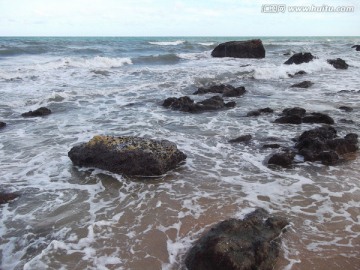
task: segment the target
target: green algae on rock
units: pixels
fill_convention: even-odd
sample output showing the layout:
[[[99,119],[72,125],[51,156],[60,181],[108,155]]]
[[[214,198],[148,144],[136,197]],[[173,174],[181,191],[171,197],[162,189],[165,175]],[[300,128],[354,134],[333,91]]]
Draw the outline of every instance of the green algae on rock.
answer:
[[[68,156],[76,166],[95,167],[113,172],[127,175],[148,176],[152,176],[161,175],[174,168],[181,162],[186,159],[186,155],[177,148],[176,144],[166,140],[156,140],[130,136],[117,137],[109,136],[102,136],[98,135],[93,137],[90,141],[74,147],[69,151]]]

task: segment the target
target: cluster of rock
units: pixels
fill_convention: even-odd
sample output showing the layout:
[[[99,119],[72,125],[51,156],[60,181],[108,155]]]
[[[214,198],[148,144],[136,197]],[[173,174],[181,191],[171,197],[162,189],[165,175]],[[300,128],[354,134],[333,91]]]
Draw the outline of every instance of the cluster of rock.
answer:
[[[223,97],[238,97],[244,95],[246,92],[245,87],[241,86],[239,87],[235,87],[231,85],[227,85],[221,84],[219,85],[214,85],[210,87],[206,88],[200,87],[197,91],[193,93],[194,95],[211,93],[215,93],[222,94]]]
[[[293,64],[297,64],[296,65],[304,63],[308,63],[314,60],[315,59],[317,59],[317,57],[308,52],[304,53],[297,53],[291,56],[288,60],[283,63],[287,65]],[[342,59],[340,58],[336,58],[338,59],[329,59],[326,61],[337,69],[346,69],[348,68],[348,64]]]
[[[214,226],[195,243],[186,256],[185,263],[189,270],[216,270],[220,269],[235,270],[260,269],[258,270],[272,269],[279,254],[280,248],[280,240],[279,236],[289,223],[285,218],[278,216],[270,216],[265,210],[260,208],[249,214],[243,220],[233,219],[226,220]]]
[[[244,86],[236,87],[229,85],[221,84],[219,85],[214,85],[207,88],[200,87],[198,90],[193,93],[194,95],[207,94],[222,94],[223,97],[219,96],[220,95],[213,96],[200,102],[196,102],[188,96],[184,96],[179,98],[173,97],[168,98],[163,101],[162,106],[170,109],[175,110],[192,113],[198,113],[208,111],[212,111],[235,107],[237,103],[233,101],[225,102],[223,98],[224,97],[239,97],[245,94],[246,90]]]
[[[318,161],[325,165],[335,165],[339,163],[344,155],[358,150],[358,135],[353,133],[348,134],[342,138],[337,137],[337,132],[332,126],[325,126],[312,129],[304,132],[297,138],[296,143],[293,148],[284,150],[273,155],[272,155],[267,163],[284,167],[288,167],[293,164],[295,155],[299,155],[303,157],[304,161],[314,162]]]
[[[232,108],[236,106],[236,103],[232,101],[225,103],[222,97],[218,96],[214,96],[199,102],[196,102],[187,96],[184,96],[179,98],[173,97],[168,98],[164,101],[162,105],[167,108],[180,111],[192,113],[198,113],[206,111],[211,111],[223,109],[228,108]]]
[[[325,114],[317,112],[307,113],[305,109],[303,108],[297,107],[293,107],[295,108],[287,108],[283,110],[281,116],[275,120],[275,123],[284,124],[295,124],[308,123],[312,124],[316,123],[331,124],[329,125],[334,124],[334,119],[331,117]]]

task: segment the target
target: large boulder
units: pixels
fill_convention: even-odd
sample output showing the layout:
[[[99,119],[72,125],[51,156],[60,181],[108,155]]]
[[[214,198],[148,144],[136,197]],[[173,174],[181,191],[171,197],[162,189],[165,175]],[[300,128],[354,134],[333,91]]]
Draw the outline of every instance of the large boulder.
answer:
[[[227,85],[222,84],[218,85],[214,85],[210,87],[206,88],[200,87],[195,93],[194,91],[194,95],[200,94],[215,93],[223,94],[224,97],[236,97],[244,95],[246,92],[245,87],[242,86],[238,87],[235,88],[235,87],[231,85]]]
[[[211,54],[214,57],[224,57],[247,58],[265,58],[265,49],[260,39],[252,39],[254,40],[240,41],[233,41],[222,43],[215,47]]]
[[[168,98],[163,102],[163,106],[171,109],[176,110],[193,113],[197,113],[207,111],[211,111],[218,110],[226,108],[231,108],[235,106],[237,104],[234,102],[229,102],[225,103],[223,99],[219,96],[214,96],[208,99],[195,103],[192,99],[187,96],[183,96],[185,97],[176,98],[174,97]]]
[[[175,144],[167,140],[156,140],[130,136],[119,137],[107,136],[95,136],[88,142],[75,146],[69,151],[68,156],[76,166],[95,167],[116,173],[128,175],[151,176],[161,175],[165,173],[169,170],[174,169],[178,164],[186,159],[186,155],[182,152],[178,150]]]
[[[254,269],[261,270],[269,270],[273,268],[280,251],[280,236],[284,228],[289,224],[286,219],[278,216],[270,216],[265,210],[260,208],[249,214],[243,220],[235,219],[231,219],[223,221],[216,225],[196,242],[187,254],[185,261],[188,270],[217,270],[221,269],[232,270],[250,270]]]
[[[316,58],[311,53],[307,52],[308,53],[297,53],[291,56],[284,64],[290,65],[291,64],[298,64],[307,63],[311,61]]]
[[[41,107],[33,111],[31,111],[21,114],[23,117],[38,117],[45,116],[51,114],[51,110],[45,107]]]
[[[338,59],[330,59],[326,61],[334,67],[334,68],[339,69],[346,69],[348,68],[348,64],[342,59],[340,58],[336,58]]]

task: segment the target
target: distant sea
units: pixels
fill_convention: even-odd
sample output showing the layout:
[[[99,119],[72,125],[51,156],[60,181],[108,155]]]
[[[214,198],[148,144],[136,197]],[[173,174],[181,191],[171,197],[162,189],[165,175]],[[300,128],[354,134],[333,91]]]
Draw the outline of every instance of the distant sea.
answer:
[[[288,170],[267,168],[266,159],[277,150],[261,148],[264,143],[278,143],[287,148],[294,144],[291,139],[320,124],[279,125],[273,123],[284,108],[299,106],[310,112],[323,112],[333,117],[339,137],[351,132],[360,134],[360,53],[350,47],[360,43],[360,37],[260,37],[266,49],[266,58],[259,59],[211,58],[211,51],[219,43],[232,40],[245,40],[253,37],[0,37],[0,120],[8,124],[0,132],[0,191],[17,192],[21,196],[11,203],[0,206],[0,269],[184,269],[184,257],[193,242],[213,225],[227,218],[239,218],[259,207],[288,218],[292,223],[282,238],[281,254],[274,269],[360,269],[360,159],[358,153],[338,166],[327,166],[316,163],[300,162]],[[66,154],[74,145],[87,141],[97,134],[120,136],[131,135],[173,141],[188,157],[185,164],[158,178],[135,179],[93,168],[75,168]],[[233,109],[195,114],[169,110],[161,106],[164,98],[187,96],[198,101],[210,96],[191,95],[199,88],[217,84],[228,84],[245,87],[247,92],[243,97],[227,98],[238,103]],[[283,65],[291,53],[310,52],[317,57],[314,61],[298,65]],[[40,118],[23,118],[20,114],[43,106],[52,110],[52,115]],[[346,70],[337,70],[325,60],[343,58],[351,66]],[[256,117],[246,117],[247,111],[271,107],[276,112]],[[229,144],[229,140],[247,134],[253,135],[252,142],[245,144]],[[289,86],[308,79],[315,84],[306,90]],[[352,113],[339,110],[340,105],[353,108]],[[308,73],[302,76],[288,77],[301,70]]]

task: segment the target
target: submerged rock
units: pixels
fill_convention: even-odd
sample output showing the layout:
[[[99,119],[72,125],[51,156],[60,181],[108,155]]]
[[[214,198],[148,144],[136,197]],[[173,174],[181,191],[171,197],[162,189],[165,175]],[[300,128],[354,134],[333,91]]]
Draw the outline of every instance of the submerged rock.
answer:
[[[301,82],[297,84],[291,85],[291,87],[300,88],[308,88],[314,84],[313,82],[309,81],[305,81]]]
[[[36,110],[27,112],[22,114],[23,117],[38,117],[45,116],[51,114],[51,110],[45,107],[41,107],[37,109]]]
[[[288,72],[288,76],[291,78],[298,76],[307,74],[305,71],[301,70],[293,74],[289,74]]]
[[[178,164],[186,159],[186,155],[182,152],[178,150],[175,144],[167,140],[155,140],[129,136],[130,137],[95,136],[88,142],[74,147],[69,151],[68,155],[74,164],[78,166],[95,167],[113,172],[127,175],[150,176],[162,175],[168,171],[175,168]]]
[[[326,61],[337,69],[346,69],[348,68],[348,64],[342,59],[340,58],[336,58],[338,59],[330,59]]]
[[[195,93],[194,91],[195,96],[197,94],[216,93],[223,94],[224,97],[236,97],[244,95],[246,92],[245,88],[242,86],[236,88],[230,85],[226,85],[223,84],[219,85],[215,85],[208,88],[198,88],[198,89]]]
[[[15,193],[12,193],[0,192],[0,205],[3,204],[8,203],[8,202],[13,200],[19,197],[19,195]]]
[[[188,270],[217,270],[221,269],[232,270],[249,270],[253,269],[262,270],[272,269],[279,254],[280,248],[280,235],[285,227],[289,224],[286,219],[278,216],[269,216],[268,212],[260,208],[249,214],[242,220],[234,219],[230,219],[219,223],[212,228],[195,243],[188,253],[185,259],[185,263]]]
[[[0,129],[5,128],[6,127],[6,123],[5,122],[1,122],[0,120]]]
[[[214,57],[224,57],[247,58],[265,58],[265,49],[260,39],[252,39],[254,40],[242,41],[233,41],[222,43],[215,47],[211,54]]]
[[[243,135],[235,139],[229,140],[229,143],[239,143],[244,142],[242,143],[249,142],[252,138],[253,137],[249,134],[247,135]]]
[[[290,65],[291,64],[298,64],[307,63],[311,61],[316,58],[311,53],[307,52],[308,53],[297,53],[291,56],[284,64]]]
[[[248,112],[246,116],[250,117],[253,116],[258,116],[262,114],[264,114],[273,113],[274,111],[274,110],[268,107],[264,108],[263,108],[256,110]]]
[[[236,104],[235,102],[231,102],[225,103],[223,99],[219,96],[214,96],[208,99],[206,99],[200,102],[195,103],[194,100],[190,99],[187,95],[183,97],[177,98],[174,97],[168,98],[163,102],[163,106],[167,108],[172,108],[170,109],[176,110],[193,113],[197,113],[206,111],[210,111],[217,110],[225,108],[231,108],[235,106]]]

